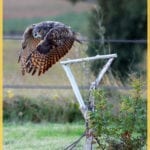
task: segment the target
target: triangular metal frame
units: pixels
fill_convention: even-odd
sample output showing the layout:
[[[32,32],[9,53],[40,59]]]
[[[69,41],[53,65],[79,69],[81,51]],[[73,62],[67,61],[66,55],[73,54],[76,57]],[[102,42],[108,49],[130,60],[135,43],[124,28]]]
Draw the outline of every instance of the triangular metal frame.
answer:
[[[69,60],[63,61],[60,62],[62,66],[65,71],[68,78],[72,87],[74,93],[79,104],[81,112],[82,112],[84,118],[87,125],[86,128],[86,134],[89,136],[86,136],[86,139],[85,150],[92,150],[92,145],[93,137],[91,133],[93,131],[87,127],[88,125],[88,118],[89,120],[87,113],[89,111],[94,111],[94,99],[92,95],[91,96],[91,92],[94,88],[95,90],[99,85],[103,77],[109,68],[114,59],[117,57],[117,54],[110,54],[108,55],[98,55],[91,57],[82,58]],[[82,62],[98,60],[99,59],[109,59],[100,71],[95,81],[91,83],[90,88],[90,95],[89,99],[90,107],[92,109],[88,110],[88,108],[85,104],[83,99],[76,81],[74,76],[70,68],[70,64],[76,63],[80,63]]]

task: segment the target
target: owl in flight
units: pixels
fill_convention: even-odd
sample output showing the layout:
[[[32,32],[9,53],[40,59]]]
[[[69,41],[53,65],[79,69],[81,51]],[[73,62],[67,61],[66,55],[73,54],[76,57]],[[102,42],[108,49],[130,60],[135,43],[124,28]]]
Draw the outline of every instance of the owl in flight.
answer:
[[[76,33],[68,26],[64,25],[63,23],[51,21],[44,21],[46,22],[41,22],[36,24],[30,25],[32,26],[27,27],[23,35],[22,45],[22,49],[21,49],[18,61],[19,62],[21,63],[22,71],[22,75],[24,75],[27,71],[27,73],[31,73],[33,76],[37,71],[39,75],[44,74],[49,68],[63,57],[72,47],[74,43],[74,41],[81,43],[81,42],[78,38]]]

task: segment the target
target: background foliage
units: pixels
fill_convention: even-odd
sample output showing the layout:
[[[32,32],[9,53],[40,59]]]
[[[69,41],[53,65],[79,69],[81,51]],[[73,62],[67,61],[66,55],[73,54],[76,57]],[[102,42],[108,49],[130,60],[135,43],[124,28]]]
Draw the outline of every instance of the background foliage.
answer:
[[[3,116],[4,121],[11,121],[16,122],[21,121],[19,122],[30,121],[35,123],[46,122],[59,122],[59,123],[80,121],[82,120],[82,115],[79,110],[78,105],[78,104],[65,98],[60,98],[56,97],[55,99],[51,99],[43,97],[35,98],[37,99],[25,97],[23,96],[19,96],[11,97],[9,93],[9,96],[5,98],[3,105],[4,109]]]
[[[92,15],[90,21],[91,35],[95,38],[102,39],[100,35],[97,32],[98,29],[100,33],[104,33],[104,32],[101,32],[102,25],[105,27],[105,34],[104,35],[106,39],[129,39],[133,40],[140,39],[146,39],[146,0],[137,2],[136,0],[128,1],[124,0],[120,2],[119,0],[115,0],[115,1],[112,0],[108,1],[102,0],[98,0],[97,3],[98,11],[94,10],[92,11]],[[110,48],[104,47],[100,47],[102,46],[98,43],[91,43],[89,48],[87,52],[89,56],[94,55],[95,55],[95,51],[98,54],[106,54],[105,48],[106,49],[108,49],[107,53],[117,53],[118,57],[112,67],[112,72],[116,75],[117,75],[122,79],[128,77],[128,74],[137,71],[140,73],[143,71],[142,68],[139,68],[138,64],[143,61],[143,57],[145,54],[146,49],[146,45],[140,44],[131,44],[115,43],[110,45]],[[92,69],[96,74],[97,72],[97,66],[93,65]],[[101,19],[94,17],[99,15],[103,16],[100,18]],[[97,21],[98,27],[94,21]],[[100,25],[100,19],[102,23]],[[95,30],[92,29],[94,28]]]
[[[147,118],[146,105],[146,101],[144,97],[143,99],[142,93],[143,83],[140,79],[136,79],[134,78],[132,82],[132,86],[133,88],[130,94],[124,96],[120,96],[120,101],[119,101],[117,113],[114,113],[115,105],[110,104],[110,103],[106,95],[108,95],[102,90],[97,90],[93,93],[95,97],[96,103],[95,101],[96,105],[95,111],[90,114],[91,118],[91,126],[93,129],[95,136],[99,138],[100,140],[100,147],[103,149],[108,149],[115,148],[120,150],[133,149],[141,149],[146,146],[147,132],[147,124],[146,120]]]
[[[144,61],[144,57],[146,53],[146,44],[134,43],[136,44],[130,43],[123,43],[125,44],[121,43],[123,42],[110,44],[108,43],[104,43],[104,38],[107,39],[120,39],[133,40],[146,39],[147,28],[146,23],[147,25],[146,8],[146,0],[141,1],[133,0],[132,1],[126,0],[118,1],[120,0],[108,0],[110,1],[102,0],[97,0],[95,8],[94,7],[92,11],[89,20],[89,33],[90,31],[89,37],[93,39],[98,39],[102,42],[91,42],[87,51],[88,56],[93,56],[97,54],[116,53],[118,54],[118,57],[114,63],[112,67],[112,71],[114,75],[119,76],[122,80],[128,77],[128,74],[137,71],[141,73],[145,72],[145,67],[139,67],[139,64]],[[96,75],[98,73],[98,69],[101,65],[101,63],[93,63],[92,68],[91,66],[92,70]],[[79,0],[69,0],[75,3],[76,2],[81,1]]]

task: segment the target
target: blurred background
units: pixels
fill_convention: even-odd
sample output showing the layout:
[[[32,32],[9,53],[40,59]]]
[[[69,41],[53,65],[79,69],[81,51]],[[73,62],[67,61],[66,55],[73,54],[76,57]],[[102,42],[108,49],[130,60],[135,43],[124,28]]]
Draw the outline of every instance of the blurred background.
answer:
[[[128,81],[129,77],[133,72],[145,78],[146,76],[146,5],[146,1],[136,3],[136,1],[129,2],[123,1],[120,3],[116,1],[106,2],[102,0],[94,1],[90,1],[67,0],[59,1],[48,0],[43,2],[42,0],[37,2],[33,0],[25,2],[20,2],[13,0],[6,0],[4,3],[4,95],[12,92],[15,95],[19,95],[23,92],[29,96],[48,95],[52,92],[46,90],[51,87],[53,91],[51,96],[61,94],[62,90],[63,90],[63,95],[71,93],[63,89],[68,87],[70,85],[62,68],[58,62],[57,64],[43,76],[39,77],[31,77],[30,75],[22,76],[20,70],[20,66],[17,62],[18,56],[21,46],[21,41],[22,35],[27,26],[31,24],[46,20],[53,20],[63,22],[71,27],[87,39],[82,45],[76,43],[71,52],[64,58],[76,58],[88,56],[94,56],[98,54],[118,53],[118,57],[113,64],[111,69],[104,80],[104,86],[128,86]],[[96,61],[89,65],[91,70],[90,73],[85,73],[92,76],[97,74],[104,63],[103,61]],[[84,75],[79,73],[77,77],[81,86],[87,86],[90,81],[85,81],[82,83]],[[84,66],[81,67],[82,72],[87,72]],[[35,92],[31,92],[31,88],[36,89]],[[41,86],[45,86],[43,90]],[[57,91],[54,87],[58,87]],[[84,79],[89,78],[89,76]]]
[[[50,20],[59,21],[64,23],[72,27],[75,31],[79,32],[85,36],[88,30],[88,14],[93,4],[89,3],[81,2],[79,4],[75,5],[67,1],[56,1],[50,0],[44,1],[38,1],[38,4],[35,0],[27,2],[9,1],[4,1],[4,36],[12,36],[12,39],[8,39],[4,40],[4,86],[8,87],[10,85],[19,85],[52,86],[68,86],[70,85],[66,76],[62,68],[58,62],[51,70],[49,70],[44,76],[36,77],[38,76],[32,77],[30,75],[22,76],[20,70],[21,70],[20,66],[17,62],[18,56],[21,46],[21,39],[17,40],[16,41],[14,36],[18,36],[21,38],[23,33],[27,26],[31,24],[46,20]],[[84,44],[80,45],[74,46],[73,50],[65,58],[78,58],[83,56],[87,46]],[[38,91],[38,89],[34,92],[30,90],[18,89],[13,89],[12,93],[17,92],[17,95],[23,91],[29,96],[45,95],[52,93],[52,92],[46,90],[46,89]],[[57,95],[57,91],[59,94],[62,91],[54,90],[52,95]],[[68,94],[67,90],[63,95],[67,92]]]
[[[45,121],[57,123],[72,122],[83,122],[82,116],[80,112],[74,95],[67,77],[62,67],[59,62],[43,75],[39,76],[32,76],[27,74],[24,76],[21,75],[21,69],[20,64],[17,63],[19,52],[21,48],[21,39],[24,31],[28,25],[43,21],[50,20],[59,21],[72,27],[74,31],[79,32],[84,39],[83,44],[75,43],[72,49],[62,60],[79,58],[83,57],[92,56],[99,54],[104,54],[117,53],[118,56],[105,76],[100,86],[107,90],[108,94],[108,98],[112,100],[112,103],[117,104],[120,97],[120,95],[127,95],[131,89],[130,81],[133,76],[139,77],[144,84],[142,91],[142,96],[146,97],[146,90],[145,86],[146,82],[146,55],[147,17],[146,0],[141,1],[131,0],[133,1],[125,0],[120,1],[118,0],[111,0],[107,1],[103,0],[30,0],[23,1],[15,0],[4,0],[4,23],[3,28],[4,36],[3,65],[4,107],[4,121],[9,122],[19,122],[30,121],[36,123]],[[92,63],[84,63],[76,65],[72,65],[72,69],[84,99],[86,102],[88,99],[88,89],[91,83],[105,63],[105,61],[96,61]],[[7,150],[10,145],[6,143],[10,140],[6,140],[5,147]],[[6,127],[10,127],[8,123],[6,123]],[[9,135],[6,131],[6,137]],[[17,144],[13,147],[17,148]],[[83,131],[81,130],[77,135]]]

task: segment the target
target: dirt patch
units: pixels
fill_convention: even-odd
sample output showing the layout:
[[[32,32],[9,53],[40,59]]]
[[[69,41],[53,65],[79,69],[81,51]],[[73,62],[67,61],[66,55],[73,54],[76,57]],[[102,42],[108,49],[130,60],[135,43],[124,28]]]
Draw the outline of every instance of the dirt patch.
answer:
[[[4,0],[4,19],[22,18],[26,18],[41,17],[47,17],[60,15],[71,11],[76,12],[80,12],[87,11],[91,9],[93,5],[94,4],[90,3],[81,2],[75,5],[73,5],[69,2],[65,0],[30,0],[26,1],[16,0]]]

